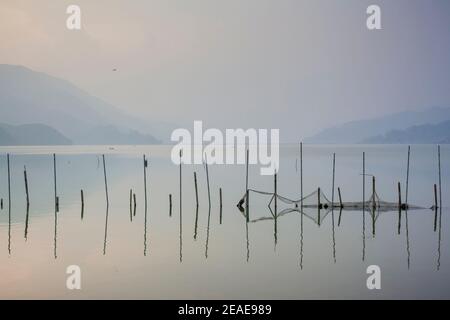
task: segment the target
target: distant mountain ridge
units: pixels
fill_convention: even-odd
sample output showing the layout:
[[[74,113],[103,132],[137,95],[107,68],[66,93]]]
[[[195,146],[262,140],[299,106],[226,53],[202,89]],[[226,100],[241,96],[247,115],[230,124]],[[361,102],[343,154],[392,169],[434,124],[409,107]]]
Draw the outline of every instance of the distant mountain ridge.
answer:
[[[161,128],[162,124],[150,124],[140,119],[127,115],[119,109],[85,92],[67,81],[50,76],[44,73],[36,72],[24,67],[0,64],[0,121],[12,125],[19,125],[33,123],[39,123],[53,128],[76,144],[86,140],[86,132],[93,132],[89,139],[90,144],[118,144],[117,140],[129,144],[139,144],[146,143],[153,144],[160,143],[159,139],[155,138],[151,133],[153,127]],[[103,133],[105,128],[109,128],[110,133],[113,126],[115,134],[108,139]],[[102,133],[98,138],[95,133]]]
[[[410,127],[404,130],[392,130],[383,135],[380,135],[363,140],[362,143],[377,144],[404,144],[408,143],[415,144],[446,144],[450,143],[450,120],[449,120],[436,124],[429,124]]]
[[[56,130],[48,126],[40,124],[30,124],[15,126],[4,124],[0,124],[0,145],[7,146],[15,146],[13,145],[22,146],[49,145],[69,145],[73,142]]]
[[[375,141],[370,139],[377,136],[383,135],[392,130],[404,130],[410,127],[428,124],[436,124],[445,120],[450,120],[450,108],[446,107],[433,107],[420,111],[409,111],[401,112],[373,119],[368,119],[349,122],[342,125],[326,129],[322,131],[318,134],[305,139],[305,142],[323,144],[328,143],[332,144],[347,143],[358,143],[370,141]]]

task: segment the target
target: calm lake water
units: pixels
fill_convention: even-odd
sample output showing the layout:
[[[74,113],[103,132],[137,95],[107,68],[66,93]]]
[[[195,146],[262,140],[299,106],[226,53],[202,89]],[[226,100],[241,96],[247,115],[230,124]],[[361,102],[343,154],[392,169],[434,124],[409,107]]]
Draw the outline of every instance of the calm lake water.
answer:
[[[180,236],[179,183],[179,168],[170,161],[171,148],[167,146],[122,147],[102,147],[0,148],[0,198],[4,199],[0,215],[0,298],[48,298],[227,299],[307,299],[314,298],[337,299],[362,298],[450,298],[450,221],[448,214],[450,179],[450,147],[441,146],[442,180],[442,211],[434,232],[435,212],[429,208],[434,205],[433,185],[438,182],[437,146],[412,146],[408,202],[426,209],[402,211],[401,229],[398,235],[398,211],[379,212],[376,219],[374,236],[371,212],[358,210],[328,212],[322,209],[320,227],[317,221],[317,208],[304,209],[305,216],[295,211],[279,217],[274,221],[268,206],[271,197],[251,193],[249,224],[236,205],[245,193],[245,165],[209,165],[212,209],[209,211],[205,168],[201,165],[184,165],[182,173],[182,216]],[[366,152],[366,174],[376,176],[377,193],[383,201],[398,202],[397,183],[401,181],[404,197],[407,165],[407,146],[323,146],[305,145],[303,149],[303,182],[305,195],[320,188],[331,200],[332,180],[332,154],[336,153],[335,185],[341,189],[343,201],[362,201],[362,151]],[[300,198],[299,147],[285,144],[280,151],[280,171],[278,177],[278,193],[290,199]],[[273,192],[274,176],[260,176],[259,166],[250,166],[249,188]],[[82,273],[82,291],[66,289],[66,268],[70,265],[79,265]],[[378,265],[381,269],[381,290],[367,290],[368,265]],[[150,159],[147,174],[148,208],[145,220],[143,161],[143,153]],[[56,153],[59,212],[55,215],[53,163],[52,153]],[[9,216],[8,193],[7,153],[11,153],[11,210]],[[107,210],[101,154],[105,154],[109,200]],[[136,195],[136,214],[130,222],[130,188]],[[23,167],[27,169],[30,203],[27,214]],[[200,205],[197,217],[193,171],[197,172]],[[366,179],[366,200],[371,196],[372,182],[370,175]],[[223,189],[222,225],[220,220],[219,187]],[[81,188],[84,192],[84,217],[81,221]],[[173,198],[172,216],[169,216],[169,193]],[[279,211],[293,206],[278,203]]]

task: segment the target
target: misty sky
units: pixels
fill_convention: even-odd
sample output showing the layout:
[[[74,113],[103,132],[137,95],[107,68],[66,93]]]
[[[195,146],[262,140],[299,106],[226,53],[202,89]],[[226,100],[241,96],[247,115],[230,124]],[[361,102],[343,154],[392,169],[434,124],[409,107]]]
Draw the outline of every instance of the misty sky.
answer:
[[[164,121],[191,127],[193,119],[204,120],[207,126],[223,128],[249,127],[264,128],[281,128],[280,136],[299,137],[312,134],[325,127],[351,120],[376,116],[397,111],[435,106],[450,106],[450,0],[343,0],[339,1],[323,0],[161,0],[157,1],[143,0],[126,1],[120,0],[0,0],[0,63],[18,64],[68,80],[85,90],[135,115],[155,121]],[[371,4],[381,5],[383,31],[369,31],[366,27],[366,7]],[[66,6],[77,3],[82,9],[82,31],[66,30]]]

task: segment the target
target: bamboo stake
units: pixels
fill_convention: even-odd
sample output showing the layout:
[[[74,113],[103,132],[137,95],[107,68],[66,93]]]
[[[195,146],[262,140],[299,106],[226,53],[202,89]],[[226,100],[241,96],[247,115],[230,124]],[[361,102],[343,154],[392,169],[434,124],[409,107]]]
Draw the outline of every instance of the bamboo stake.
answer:
[[[26,167],[24,165],[24,179],[25,183],[26,199],[26,216],[25,227],[25,231],[24,235],[26,241],[27,239],[28,233],[29,217],[29,213],[30,203],[29,198],[28,183]]]
[[[195,220],[194,231],[194,240],[198,239],[197,238],[198,222],[198,216],[199,210],[199,206],[196,206]]]
[[[172,194],[169,194],[169,217],[173,216],[172,215]]]
[[[300,184],[301,202],[301,213],[303,216],[303,143],[300,143]]]
[[[198,193],[197,178],[196,172],[194,172],[194,179],[195,191],[196,201],[196,205],[199,206]]]
[[[59,200],[57,194],[57,183],[56,166],[56,154],[53,154],[54,173],[54,188],[55,206],[55,211],[56,213],[59,212]]]
[[[410,163],[410,146],[408,146],[408,151],[407,164],[407,168],[406,185],[405,203],[406,210],[408,207],[408,201],[409,185],[409,181]]]
[[[365,209],[365,152],[363,152],[363,213]]]
[[[222,200],[222,188],[220,188],[219,191],[220,207],[220,224],[222,224],[222,207],[223,209]]]
[[[105,155],[102,155],[103,163],[104,178],[105,186],[105,190],[107,206],[109,207],[109,201],[108,188],[107,181],[106,166]]]
[[[274,208],[275,208],[274,210],[275,218],[277,218],[277,193],[278,195],[277,190],[277,173],[275,170],[274,177]]]
[[[30,208],[29,204],[27,204],[26,209],[26,215],[25,226],[24,237],[26,241],[28,237],[29,216],[29,208]]]
[[[11,155],[7,154],[7,161],[8,181],[8,251],[10,255],[11,253],[11,188],[10,169],[10,156]]]
[[[398,183],[398,214],[399,212],[398,221],[398,234],[400,234],[401,228],[401,204],[402,206],[401,197],[401,185],[399,181]]]
[[[438,185],[434,184],[434,204],[435,202],[434,209],[435,213],[434,220],[434,231],[438,230],[437,229],[437,220],[438,214],[437,216],[438,210],[438,203],[437,190],[437,186]]]
[[[147,190],[147,176],[146,169],[147,171],[148,162],[145,155],[143,155],[143,159],[144,173],[144,198],[145,202],[144,209],[144,256],[148,255],[147,254],[147,217],[148,209]]]
[[[342,212],[343,206],[341,194],[340,187],[338,187],[338,193],[340,205],[340,209],[338,222],[338,226],[340,226]]]
[[[147,176],[146,171],[148,164],[148,162],[145,155],[143,155],[144,173],[144,191],[145,209],[145,213],[147,210]]]
[[[373,200],[372,209],[372,235],[375,236],[375,217],[377,206],[376,199],[375,180],[375,176],[373,176],[372,179],[372,202]]]
[[[57,185],[56,166],[56,154],[53,154],[53,158],[54,176],[54,190],[55,204],[54,223],[54,249],[53,247],[54,258],[57,259],[57,214],[59,210],[59,199],[57,195]]]
[[[179,155],[180,159],[179,170],[179,216],[179,233],[180,231],[179,238],[179,246],[180,258],[180,262],[182,262],[182,150],[180,150]]]
[[[373,210],[375,210],[377,206],[376,199],[376,191],[375,176],[373,176],[372,179],[372,204]]]
[[[333,153],[333,168],[332,185],[332,209],[333,209],[335,204],[334,201],[334,196],[335,180],[335,153]]]
[[[246,221],[249,222],[249,189],[248,185],[249,175],[249,149],[247,149],[246,156]]]
[[[321,224],[320,220],[321,218],[321,209],[320,194],[321,190],[319,186],[318,191],[318,226],[322,225]]]
[[[205,154],[205,165],[206,171],[207,183],[208,199],[209,204],[209,208],[211,208],[211,201],[210,186],[209,175],[208,164],[207,159]]]
[[[131,188],[130,190],[130,194],[129,192],[130,198],[129,196],[130,208],[130,220],[132,223],[133,217],[133,205],[132,207],[133,201],[133,193]]]
[[[25,184],[26,198],[26,203],[28,207],[30,205],[29,196],[28,183],[26,167],[24,165],[24,180]]]
[[[81,197],[81,220],[83,220],[84,216],[84,193],[82,189],[81,188],[81,193],[80,191]]]
[[[439,177],[439,210],[442,210],[442,191],[441,174],[441,158],[440,145],[438,145],[438,159]]]
[[[365,261],[365,152],[363,152],[363,186],[362,190],[363,196],[362,194],[363,200],[363,211],[362,209],[363,217],[363,235],[362,239],[363,241],[363,245],[362,260]]]
[[[136,213],[137,209],[136,211],[137,206],[136,195],[137,194],[133,193],[134,207],[133,216],[135,217],[136,215]]]

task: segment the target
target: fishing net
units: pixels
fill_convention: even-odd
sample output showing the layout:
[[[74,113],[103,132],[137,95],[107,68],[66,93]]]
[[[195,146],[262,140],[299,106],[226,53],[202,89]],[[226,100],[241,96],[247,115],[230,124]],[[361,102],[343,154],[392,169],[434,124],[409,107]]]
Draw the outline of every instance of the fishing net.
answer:
[[[249,222],[253,222],[276,219],[291,213],[301,213],[308,218],[320,225],[327,216],[332,210],[361,211],[368,211],[376,221],[381,213],[390,211],[421,209],[421,207],[402,204],[394,202],[383,201],[374,190],[366,201],[347,202],[335,201],[333,202],[328,199],[322,190],[320,188],[308,194],[301,199],[290,199],[277,193],[257,190],[253,189],[248,189],[248,196],[252,200],[255,196],[264,197],[271,215],[257,218],[249,219]],[[245,209],[251,204],[245,193],[237,205],[244,217],[246,217]]]

